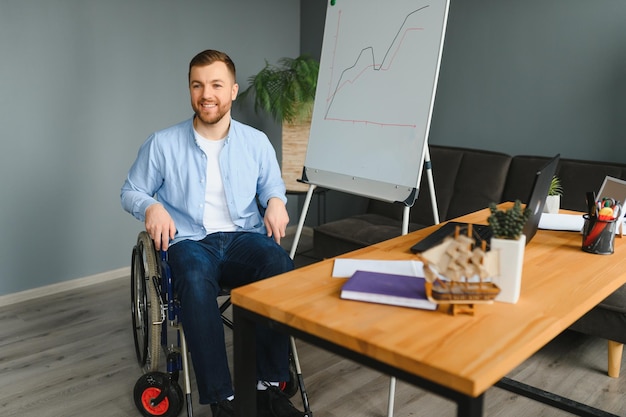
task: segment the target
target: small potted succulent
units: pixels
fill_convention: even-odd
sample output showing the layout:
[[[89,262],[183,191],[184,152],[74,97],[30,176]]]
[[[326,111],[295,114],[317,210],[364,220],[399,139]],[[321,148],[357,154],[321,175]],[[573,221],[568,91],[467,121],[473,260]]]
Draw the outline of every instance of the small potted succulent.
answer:
[[[547,213],[558,213],[560,208],[560,199],[563,193],[563,191],[560,179],[556,176],[553,176],[548,193],[543,211]]]
[[[492,231],[494,237],[500,239],[519,240],[522,235],[523,228],[530,215],[531,211],[529,208],[523,208],[520,201],[516,200],[511,208],[505,209],[504,210],[498,209],[495,203],[491,203],[489,207],[491,215],[488,218],[488,223]]]
[[[531,213],[530,209],[522,206],[520,201],[516,200],[511,208],[499,210],[495,203],[490,204],[488,222],[493,234],[490,243],[490,251],[499,251],[499,275],[494,278],[494,283],[500,287],[501,291],[495,300],[500,302],[516,303],[520,297],[522,270],[526,237],[523,233],[523,228]]]

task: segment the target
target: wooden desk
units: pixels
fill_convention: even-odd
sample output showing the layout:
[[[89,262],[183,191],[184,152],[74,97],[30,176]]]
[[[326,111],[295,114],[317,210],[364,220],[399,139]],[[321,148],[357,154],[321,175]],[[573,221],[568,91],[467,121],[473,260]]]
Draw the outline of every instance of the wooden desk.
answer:
[[[622,239],[616,239],[616,253],[612,256],[588,254],[581,250],[581,235],[577,233],[540,230],[526,248],[520,299],[517,304],[496,303],[489,305],[477,305],[474,316],[452,316],[439,311],[427,311],[340,299],[339,295],[344,279],[330,277],[334,260],[326,260],[294,271],[233,290],[232,299],[234,305],[235,385],[238,400],[236,405],[239,416],[255,417],[255,391],[254,325],[261,322],[373,368],[449,398],[457,403],[459,416],[482,416],[484,392],[496,383],[506,389],[503,377],[550,341],[619,287],[626,282],[626,256],[622,255],[626,247]],[[395,260],[415,259],[409,248],[422,237],[429,233],[430,227],[341,256],[348,258]],[[485,223],[488,213],[487,209],[456,219],[464,222]]]

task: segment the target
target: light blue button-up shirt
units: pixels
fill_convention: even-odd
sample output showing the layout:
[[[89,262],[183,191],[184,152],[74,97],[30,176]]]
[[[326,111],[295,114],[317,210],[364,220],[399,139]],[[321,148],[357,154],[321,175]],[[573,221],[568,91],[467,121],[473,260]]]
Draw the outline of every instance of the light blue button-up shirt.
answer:
[[[140,221],[145,221],[145,210],[158,200],[171,215],[177,230],[172,245],[183,239],[201,240],[208,235],[203,225],[204,203],[206,183],[206,156],[195,141],[192,118],[174,126],[154,133],[144,142],[121,190],[121,206]],[[266,233],[262,216],[258,209],[256,195],[262,207],[266,207],[270,198],[277,197],[286,203],[286,191],[274,150],[266,135],[260,131],[231,119],[231,123],[219,161],[227,205],[231,217],[238,230],[262,233]]]

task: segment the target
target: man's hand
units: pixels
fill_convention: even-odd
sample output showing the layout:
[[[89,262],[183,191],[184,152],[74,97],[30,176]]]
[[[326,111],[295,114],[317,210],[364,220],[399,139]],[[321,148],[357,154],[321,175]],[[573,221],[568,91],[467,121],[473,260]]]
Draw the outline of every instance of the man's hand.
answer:
[[[167,211],[162,205],[157,203],[151,205],[146,209],[145,218],[145,229],[153,240],[154,244],[156,250],[167,250],[168,246],[170,240],[174,239],[176,230],[175,223]]]
[[[264,222],[267,230],[267,234],[269,237],[273,237],[276,243],[280,244],[280,239],[285,236],[287,226],[289,222],[289,218],[286,207],[282,200],[278,198],[272,198],[268,201],[268,205],[265,213]]]

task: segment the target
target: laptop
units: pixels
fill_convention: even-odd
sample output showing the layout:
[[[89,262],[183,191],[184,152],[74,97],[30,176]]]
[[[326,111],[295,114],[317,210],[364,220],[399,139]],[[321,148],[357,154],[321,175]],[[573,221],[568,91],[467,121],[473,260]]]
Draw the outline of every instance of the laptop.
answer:
[[[626,206],[626,181],[616,178],[610,176],[606,176],[597,195],[597,198],[600,199],[604,197],[608,197],[613,199],[620,203],[623,211]]]
[[[526,206],[532,210],[530,216],[523,229],[523,233],[526,237],[526,245],[533,238],[537,231],[552,178],[555,174],[560,158],[560,154],[557,154],[540,170],[536,172],[532,190]],[[445,237],[454,235],[457,225],[462,233],[466,233],[469,224],[451,221],[446,223],[411,247],[412,253],[420,253],[440,243]],[[472,224],[472,233],[477,245],[484,240],[488,243],[491,237],[491,230],[488,225],[480,224]]]

